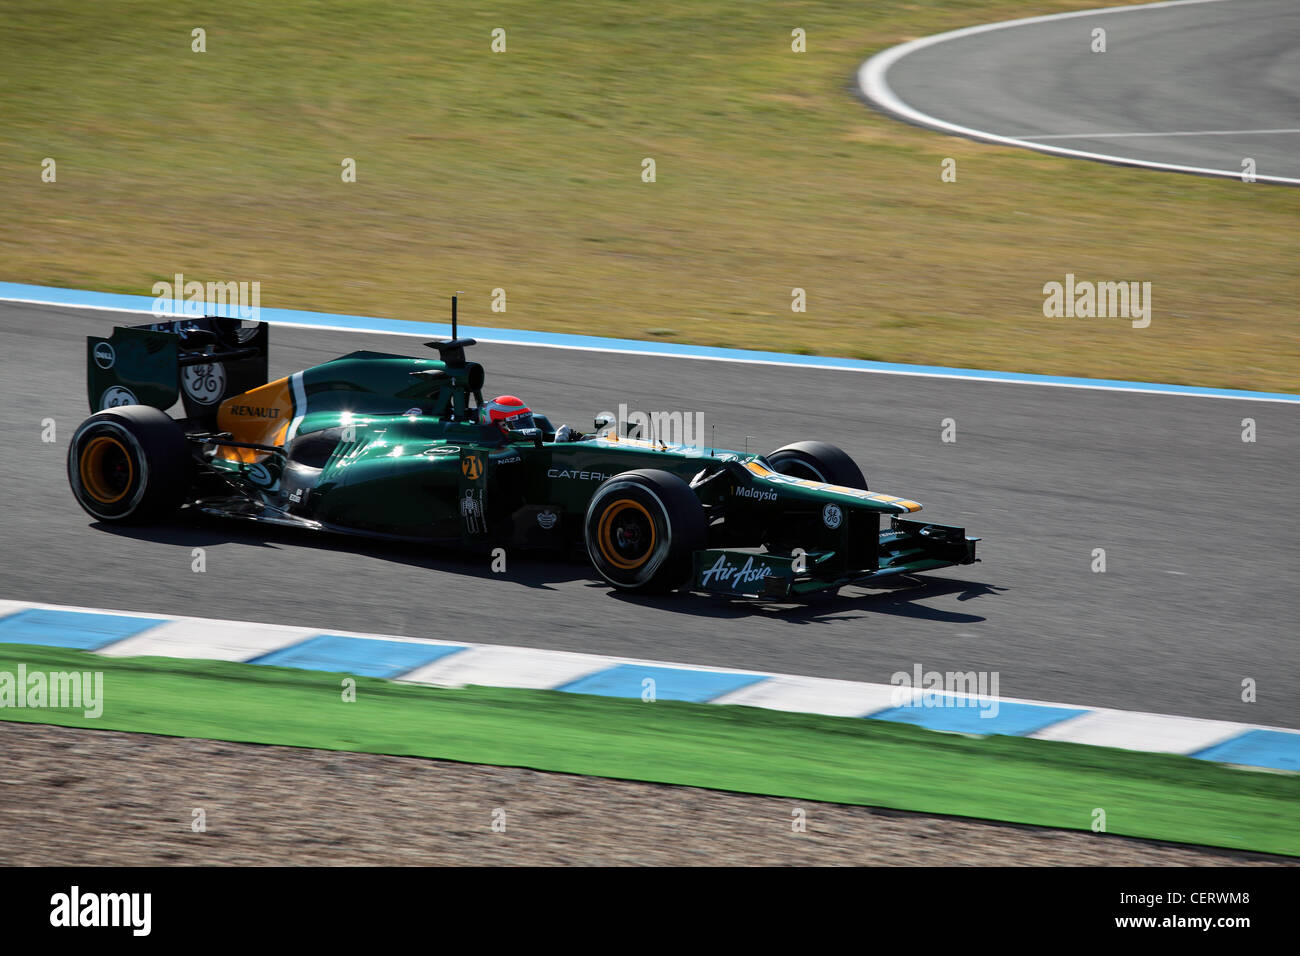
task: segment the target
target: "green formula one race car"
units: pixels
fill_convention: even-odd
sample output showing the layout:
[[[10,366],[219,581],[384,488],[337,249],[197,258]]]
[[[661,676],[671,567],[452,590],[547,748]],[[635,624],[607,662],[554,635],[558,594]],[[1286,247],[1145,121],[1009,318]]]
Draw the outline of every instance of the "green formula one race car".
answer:
[[[455,338],[454,310],[452,341],[428,343],[438,359],[358,351],[268,383],[267,324],[206,316],[114,330],[109,338],[88,338],[88,390],[92,415],[76,430],[68,453],[68,477],[78,503],[102,522],[160,521],[184,507],[217,516],[305,529],[465,546],[471,548],[584,549],[600,577],[616,588],[649,593],[685,588],[728,596],[781,601],[892,576],[972,563],[977,542],[961,529],[904,517],[921,509],[915,501],[870,491],[859,467],[840,448],[806,440],[760,455],[662,442],[605,416],[585,435],[553,424],[509,398],[483,402],[484,368],[464,355],[474,340]]]

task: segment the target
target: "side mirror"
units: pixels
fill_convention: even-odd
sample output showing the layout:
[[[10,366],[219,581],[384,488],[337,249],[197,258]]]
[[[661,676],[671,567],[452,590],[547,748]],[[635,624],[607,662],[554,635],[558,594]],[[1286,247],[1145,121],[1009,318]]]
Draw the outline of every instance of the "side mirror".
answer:
[[[518,442],[531,441],[535,447],[541,448],[543,441],[543,434],[542,429],[535,427],[512,430],[510,433],[511,442]]]

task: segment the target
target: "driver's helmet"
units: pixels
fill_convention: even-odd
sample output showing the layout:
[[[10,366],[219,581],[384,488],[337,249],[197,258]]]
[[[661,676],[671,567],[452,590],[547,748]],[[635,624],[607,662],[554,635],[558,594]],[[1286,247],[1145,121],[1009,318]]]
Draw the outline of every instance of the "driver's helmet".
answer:
[[[531,410],[517,397],[510,395],[501,395],[479,408],[481,424],[494,424],[504,432],[515,431],[535,427]]]

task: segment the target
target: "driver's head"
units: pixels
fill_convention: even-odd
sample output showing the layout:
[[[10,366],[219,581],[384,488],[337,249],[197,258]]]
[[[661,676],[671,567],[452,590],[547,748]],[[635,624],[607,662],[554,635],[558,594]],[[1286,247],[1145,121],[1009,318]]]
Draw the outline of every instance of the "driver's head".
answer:
[[[505,432],[535,427],[533,417],[530,409],[517,397],[510,395],[500,395],[480,408],[480,421],[484,424],[493,424]]]

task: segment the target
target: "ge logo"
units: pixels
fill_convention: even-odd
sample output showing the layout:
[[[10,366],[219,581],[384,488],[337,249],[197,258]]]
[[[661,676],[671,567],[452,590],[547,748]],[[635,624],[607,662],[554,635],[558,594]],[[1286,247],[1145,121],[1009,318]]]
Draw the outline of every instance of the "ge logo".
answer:
[[[110,408],[138,404],[136,396],[128,389],[117,385],[106,390],[101,397],[100,410]]]
[[[482,466],[480,458],[476,455],[469,455],[462,459],[461,466],[463,475],[470,481],[475,481],[479,479],[482,473]]]
[[[189,366],[183,369],[181,378],[185,393],[198,404],[207,405],[215,404],[225,392],[227,379],[223,364],[215,363]]]
[[[841,525],[843,516],[841,508],[836,503],[828,503],[823,510],[823,520],[826,527],[830,529],[836,529]]]

